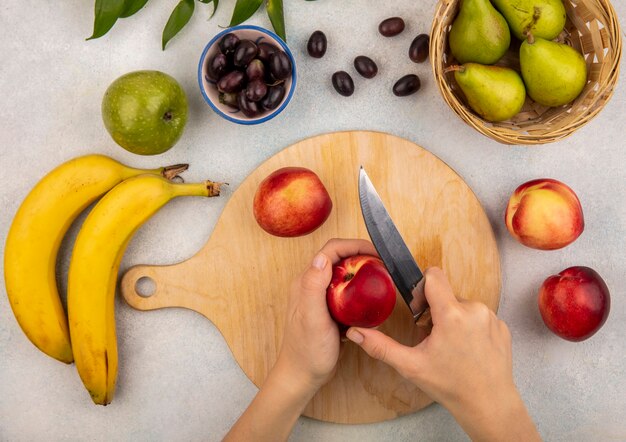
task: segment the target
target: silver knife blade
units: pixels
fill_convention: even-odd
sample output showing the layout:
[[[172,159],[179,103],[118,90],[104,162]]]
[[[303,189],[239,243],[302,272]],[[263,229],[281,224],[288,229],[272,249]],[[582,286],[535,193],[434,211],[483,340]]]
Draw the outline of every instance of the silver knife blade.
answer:
[[[428,306],[424,293],[424,276],[414,259],[383,204],[381,199],[364,169],[361,165],[359,176],[359,199],[364,220],[371,240],[392,278],[399,292],[411,311],[416,322]]]

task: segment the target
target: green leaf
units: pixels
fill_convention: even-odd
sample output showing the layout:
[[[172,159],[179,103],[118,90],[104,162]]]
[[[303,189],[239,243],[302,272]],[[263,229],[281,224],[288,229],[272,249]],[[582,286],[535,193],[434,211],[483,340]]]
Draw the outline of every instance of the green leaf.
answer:
[[[193,0],[181,0],[172,12],[163,31],[162,38],[162,49],[164,50],[166,45],[189,21],[193,13],[195,4]]]
[[[96,39],[101,37],[107,33],[113,26],[124,9],[125,5],[125,0],[95,0],[95,14],[93,34],[86,40]]]
[[[209,3],[213,3],[214,9],[213,7],[213,11],[210,17],[208,18],[212,18],[217,10],[219,4],[219,0],[197,0],[200,1],[202,3],[208,4]]]
[[[283,4],[283,0],[267,0],[267,4],[266,6],[268,15],[275,31],[285,42],[286,40],[285,25],[284,21]]]
[[[237,0],[229,26],[230,27],[238,25],[242,23],[252,16],[258,9],[263,2],[263,0]]]
[[[119,17],[122,18],[130,17],[140,10],[147,2],[149,0],[125,0],[125,6],[123,11]]]
[[[212,0],[214,8],[212,13],[210,17],[211,18],[212,18],[217,10],[219,4],[219,0]]]

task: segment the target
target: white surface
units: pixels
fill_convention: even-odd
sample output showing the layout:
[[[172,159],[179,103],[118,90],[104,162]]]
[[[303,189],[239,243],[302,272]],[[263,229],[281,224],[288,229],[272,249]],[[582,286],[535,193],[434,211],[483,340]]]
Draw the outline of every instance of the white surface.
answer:
[[[624,252],[626,248],[625,137],[626,92],[623,73],[613,98],[595,120],[564,141],[540,147],[506,147],[483,137],[459,120],[440,98],[428,64],[413,65],[405,54],[414,35],[430,30],[435,2],[354,0],[310,2],[291,0],[285,2],[289,43],[299,67],[298,87],[292,103],[280,116],[258,127],[244,127],[224,121],[212,112],[199,93],[196,77],[197,61],[206,42],[228,22],[235,1],[222,1],[215,17],[207,21],[212,7],[198,3],[191,22],[163,53],[160,48],[161,31],[176,1],[151,1],[135,16],[118,22],[109,34],[98,40],[85,42],[92,29],[93,1],[4,1],[0,7],[0,78],[1,214],[0,239],[3,245],[9,224],[22,199],[42,175],[63,161],[87,153],[102,153],[141,167],[190,162],[187,180],[214,179],[232,183],[218,200],[181,199],[168,205],[141,229],[128,247],[121,270],[138,263],[167,264],[188,258],[206,242],[225,203],[242,180],[265,159],[302,138],[335,130],[366,129],[386,131],[409,139],[435,153],[463,176],[481,200],[494,226],[502,258],[503,292],[499,315],[509,324],[513,337],[515,379],[544,438],[551,441],[626,440],[626,329]],[[40,353],[24,336],[11,313],[2,283],[0,298],[0,440],[220,440],[257,391],[236,364],[217,329],[203,317],[183,308],[139,313],[117,298],[120,363],[117,396],[107,408],[93,406],[72,365],[67,367]],[[158,69],[177,77],[188,94],[191,115],[184,136],[171,151],[156,157],[137,157],[118,147],[104,130],[99,109],[105,88],[121,74],[138,69]],[[586,230],[572,246],[551,253],[532,250],[515,243],[503,225],[503,213],[509,194],[523,181],[548,175],[574,187],[585,210]],[[572,265],[590,265],[602,275],[612,292],[612,309],[605,327],[589,341],[574,344],[557,338],[545,329],[536,306],[536,291],[545,277]],[[346,441],[465,440],[463,432],[445,410],[436,404],[420,412],[391,421],[369,425],[336,425],[301,418],[295,427],[292,440]],[[411,71],[420,74],[423,88],[415,96],[399,99],[390,93],[394,80]],[[341,68],[353,73],[357,92],[350,98],[341,97],[332,90],[330,75]],[[305,52],[307,37],[318,28],[327,34],[330,46],[323,60],[310,59]],[[379,21],[394,14],[406,17],[407,29],[399,36],[388,40],[376,34]],[[381,70],[376,78],[366,81],[353,72],[352,59],[362,53],[373,57]],[[65,279],[70,252],[65,242],[58,271]],[[264,12],[259,12],[248,23],[270,27]],[[619,16],[626,16],[626,1],[614,2]]]

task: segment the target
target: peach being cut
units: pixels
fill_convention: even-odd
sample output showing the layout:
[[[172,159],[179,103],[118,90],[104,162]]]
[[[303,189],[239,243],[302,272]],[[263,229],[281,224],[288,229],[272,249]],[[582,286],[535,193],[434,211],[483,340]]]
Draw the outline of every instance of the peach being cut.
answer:
[[[600,329],[607,319],[610,308],[610,295],[606,284],[599,274],[590,268],[582,266],[576,266],[565,269],[557,275],[552,275],[545,280],[540,289],[538,299],[539,308],[543,321],[552,332],[564,339],[572,341],[581,341],[590,337]]]
[[[258,224],[267,232],[273,235],[283,237],[293,237],[305,235],[312,232],[324,223],[332,211],[332,201],[324,185],[316,174],[311,170],[300,167],[286,167],[274,171],[261,182],[254,197],[253,206],[253,213]]]
[[[505,215],[505,223],[510,234],[521,243],[529,247],[544,250],[552,250],[561,248],[570,244],[580,236],[584,229],[584,219],[581,205],[577,196],[572,189],[560,181],[546,178],[533,180],[520,185],[515,191],[509,200]]]
[[[356,255],[342,260],[333,266],[333,273],[330,285],[327,289],[327,304],[331,315],[335,321],[344,326],[375,327],[384,322],[392,312],[395,306],[396,298],[396,292],[394,283],[383,263],[378,257],[367,255]]]

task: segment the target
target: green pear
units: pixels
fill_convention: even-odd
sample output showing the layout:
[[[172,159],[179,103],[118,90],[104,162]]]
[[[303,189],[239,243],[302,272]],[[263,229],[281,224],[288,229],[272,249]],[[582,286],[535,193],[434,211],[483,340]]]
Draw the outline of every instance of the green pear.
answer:
[[[467,63],[461,66],[455,66],[448,69],[455,71],[455,79],[462,90],[471,108],[478,114],[486,120],[494,122],[507,120],[518,114],[525,102],[526,92],[523,81],[517,72],[509,68],[497,66],[488,66],[475,63]]]
[[[562,0],[492,0],[496,8],[500,11],[507,21],[511,31],[518,39],[524,40],[529,31],[535,36],[550,40],[558,36],[564,28],[566,20],[566,12]]]
[[[561,106],[574,100],[583,90],[587,82],[587,69],[585,60],[579,52],[568,45],[533,37],[532,32],[520,47],[520,68],[526,87],[528,95],[536,102],[545,106]]]
[[[491,4],[489,0],[462,0],[459,12],[452,25],[449,35],[449,44],[452,54],[459,63],[474,62],[484,64],[492,64],[498,61],[508,50],[510,43],[510,31],[505,19]]]

